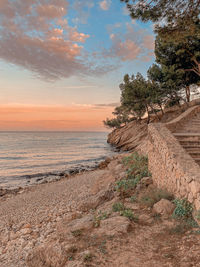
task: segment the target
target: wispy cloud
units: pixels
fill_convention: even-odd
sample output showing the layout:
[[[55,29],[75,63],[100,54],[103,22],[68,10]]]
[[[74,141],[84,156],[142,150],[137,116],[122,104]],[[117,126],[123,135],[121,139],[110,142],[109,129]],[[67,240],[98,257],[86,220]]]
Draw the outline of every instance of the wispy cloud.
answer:
[[[138,59],[145,62],[151,60],[153,54],[154,46],[154,36],[149,34],[146,30],[140,29],[137,28],[137,25],[133,25],[132,23],[128,23],[127,22],[125,32],[124,29],[119,29],[119,31],[116,31],[116,25],[108,25],[107,29],[110,34],[110,37],[112,44],[110,49],[104,50],[103,55],[108,58],[117,58],[123,61],[132,61]]]
[[[111,68],[104,66],[103,67],[89,59],[90,55],[84,54],[84,43],[91,35],[78,31],[76,27],[70,26],[66,18],[69,7],[68,1],[64,0],[59,0],[55,1],[49,0],[44,1],[26,0],[17,0],[9,1],[5,0],[0,2],[0,58],[7,62],[20,66],[34,73],[38,76],[44,79],[51,80],[62,78],[67,78],[76,75],[96,75],[105,73]],[[88,8],[92,6],[90,1],[86,1],[88,5]],[[77,6],[83,1],[74,1]]]
[[[109,10],[110,7],[112,2],[111,0],[104,0],[100,2],[99,1],[99,5],[101,9],[105,11]]]

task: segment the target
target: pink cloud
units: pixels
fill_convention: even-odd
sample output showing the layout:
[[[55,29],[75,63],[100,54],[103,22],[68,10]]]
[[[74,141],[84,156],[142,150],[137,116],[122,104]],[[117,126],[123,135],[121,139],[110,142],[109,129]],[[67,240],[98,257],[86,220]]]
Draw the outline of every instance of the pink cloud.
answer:
[[[144,35],[143,42],[144,47],[150,50],[154,50],[155,46],[154,37],[151,35],[146,35],[145,37]]]
[[[123,42],[116,42],[113,47],[116,54],[116,55],[122,59],[122,61],[133,60],[137,58],[141,51],[141,49],[137,44],[130,40],[126,40]]]
[[[66,13],[66,8],[62,6],[48,5],[39,5],[37,8],[37,12],[39,16],[41,16],[53,19],[54,18],[58,18],[64,16]]]
[[[145,62],[150,61],[153,54],[154,44],[154,36],[149,34],[148,33],[148,32],[142,29],[136,29],[136,26],[130,23],[127,23],[126,27],[126,31],[122,33],[120,29],[117,33],[114,29],[114,25],[109,25],[108,30],[110,33],[111,44],[111,48],[107,50],[104,51],[104,56],[108,58],[115,58],[124,61],[132,61],[138,59]],[[115,32],[114,34],[113,31]]]
[[[0,10],[1,14],[0,19],[1,28],[0,29],[0,59],[13,64],[17,65],[34,73],[39,77],[50,80],[65,78],[76,75],[91,75],[102,74],[108,71],[111,68],[101,67],[100,65],[90,61],[89,64],[89,55],[84,54],[82,42],[83,44],[89,36],[87,33],[78,32],[77,28],[70,26],[66,18],[68,6],[68,1],[64,0],[48,0],[44,1],[36,0],[13,0],[12,2],[7,0],[0,0]]]
[[[100,2],[99,1],[99,5],[101,9],[105,11],[109,10],[111,4],[111,0],[104,0]]]

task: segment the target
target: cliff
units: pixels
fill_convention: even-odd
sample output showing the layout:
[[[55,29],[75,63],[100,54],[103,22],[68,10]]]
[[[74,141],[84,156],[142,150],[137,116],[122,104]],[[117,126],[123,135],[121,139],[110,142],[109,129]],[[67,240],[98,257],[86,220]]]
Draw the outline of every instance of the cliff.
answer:
[[[140,150],[140,151],[145,153],[146,152],[148,128],[148,126],[146,122],[146,119],[144,119],[139,122],[137,121],[133,121],[129,123],[125,126],[121,128],[113,130],[108,136],[108,138],[107,142],[110,144],[123,151]],[[186,110],[190,107],[197,105],[200,105],[200,99],[196,99],[187,104],[183,104],[182,106],[174,106],[170,108],[165,109],[165,112],[163,116],[161,113],[157,113],[158,118],[153,115],[152,115],[151,119],[151,123],[157,122],[166,123],[170,122],[176,118]]]
[[[138,147],[138,146],[142,146],[145,140],[147,140],[147,125],[145,121],[138,122],[136,121],[132,121],[122,128],[116,129],[113,131],[108,135],[108,143],[123,151],[130,151]]]

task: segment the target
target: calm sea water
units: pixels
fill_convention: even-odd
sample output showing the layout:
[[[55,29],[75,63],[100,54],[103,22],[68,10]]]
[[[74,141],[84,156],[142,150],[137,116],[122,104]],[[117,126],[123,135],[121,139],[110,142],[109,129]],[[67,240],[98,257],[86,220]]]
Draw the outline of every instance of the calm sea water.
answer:
[[[58,178],[61,172],[67,173],[75,169],[89,169],[97,165],[101,160],[114,154],[114,152],[111,147],[107,144],[107,133],[101,132],[0,132],[0,187],[7,188],[13,188],[21,186],[27,186],[36,183],[53,180]]]

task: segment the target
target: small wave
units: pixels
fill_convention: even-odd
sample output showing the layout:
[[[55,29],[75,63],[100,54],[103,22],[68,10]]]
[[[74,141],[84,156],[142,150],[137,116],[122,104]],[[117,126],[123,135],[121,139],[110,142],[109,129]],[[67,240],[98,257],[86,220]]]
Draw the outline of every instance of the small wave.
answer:
[[[0,160],[21,160],[28,159],[26,157],[22,157],[18,156],[19,157],[0,157]]]

